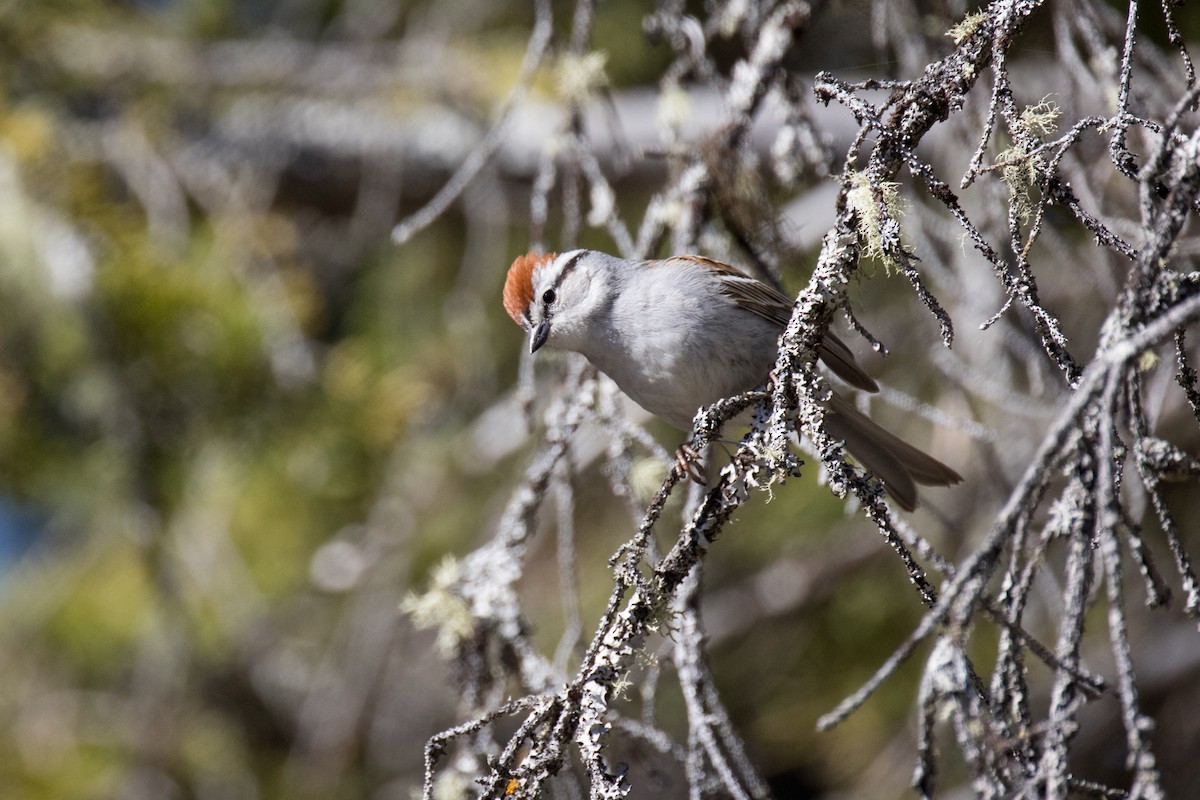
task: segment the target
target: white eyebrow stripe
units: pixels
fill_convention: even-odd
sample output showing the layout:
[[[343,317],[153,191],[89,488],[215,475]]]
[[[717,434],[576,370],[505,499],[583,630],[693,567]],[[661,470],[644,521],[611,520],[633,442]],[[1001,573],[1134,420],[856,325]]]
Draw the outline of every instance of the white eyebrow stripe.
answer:
[[[565,277],[577,264],[588,251],[584,250],[579,250],[574,252],[570,259],[564,263],[551,283],[551,288],[558,288]]]

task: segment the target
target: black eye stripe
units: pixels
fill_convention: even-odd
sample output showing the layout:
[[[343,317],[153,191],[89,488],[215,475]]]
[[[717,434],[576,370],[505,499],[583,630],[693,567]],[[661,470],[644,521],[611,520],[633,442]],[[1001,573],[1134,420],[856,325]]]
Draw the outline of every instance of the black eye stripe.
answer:
[[[541,297],[542,303],[546,306],[553,304],[557,298],[557,291],[565,277],[587,253],[587,251],[579,251],[566,262],[554,279],[553,283],[543,293]],[[525,310],[525,316],[532,323],[532,307],[535,303],[531,303]],[[548,307],[545,312],[546,318],[550,316],[550,310]]]
[[[550,291],[560,287],[563,280],[568,273],[574,268],[588,251],[579,251],[565,264],[556,277],[552,285],[548,291]]]

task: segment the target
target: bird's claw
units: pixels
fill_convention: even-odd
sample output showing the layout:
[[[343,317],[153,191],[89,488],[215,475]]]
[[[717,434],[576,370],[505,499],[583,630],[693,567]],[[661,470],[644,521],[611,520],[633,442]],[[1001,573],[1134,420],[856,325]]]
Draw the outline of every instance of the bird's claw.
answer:
[[[706,485],[706,480],[701,470],[700,455],[686,442],[679,446],[675,455],[675,468],[677,475],[681,478],[687,478],[697,484],[702,486]]]

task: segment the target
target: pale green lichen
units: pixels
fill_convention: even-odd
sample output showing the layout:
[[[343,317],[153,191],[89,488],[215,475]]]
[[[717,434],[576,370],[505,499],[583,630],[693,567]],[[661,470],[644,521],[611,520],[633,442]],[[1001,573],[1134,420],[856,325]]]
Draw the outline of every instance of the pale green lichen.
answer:
[[[1042,180],[1047,168],[1047,163],[1043,153],[1038,150],[1044,137],[1054,134],[1057,130],[1057,120],[1062,112],[1057,105],[1049,101],[1047,97],[1038,103],[1026,107],[1019,115],[1014,133],[1018,143],[1000,153],[997,158],[1002,180],[1010,190],[1011,204],[1022,222],[1028,219],[1034,207],[1033,193]]]
[[[601,51],[593,51],[582,55],[568,53],[561,56],[556,65],[558,91],[564,99],[572,101],[583,101],[596,90],[609,84],[605,70],[608,54]]]
[[[688,94],[677,84],[671,84],[660,93],[657,102],[657,117],[659,126],[669,131],[679,131],[692,117],[692,105]]]
[[[768,503],[774,499],[774,485],[786,483],[788,477],[799,475],[794,471],[796,462],[791,453],[786,439],[780,440],[773,437],[756,435],[746,442],[752,457],[751,461],[740,464],[744,472],[741,478],[741,484],[744,490],[756,489],[766,493]],[[736,473],[731,471],[726,473],[732,478]],[[733,470],[734,466],[732,463],[726,470]]]
[[[473,634],[473,622],[468,603],[454,590],[461,577],[460,564],[452,557],[447,557],[434,569],[429,588],[423,593],[410,592],[401,602],[400,610],[411,617],[415,627],[422,629],[436,628],[438,632],[435,647],[441,656],[447,658],[452,657],[460,643]]]
[[[847,204],[857,220],[857,233],[863,249],[863,255],[869,259],[876,259],[882,262],[888,274],[900,267],[885,250],[883,226],[890,221],[898,226],[904,211],[899,192],[899,184],[894,182],[883,182],[873,185],[866,173],[858,172],[850,176],[851,188],[847,195]]]
[[[1058,128],[1057,122],[1062,110],[1054,103],[1049,101],[1049,94],[1038,103],[1027,107],[1020,114],[1020,124],[1028,133],[1039,136],[1046,136],[1054,134]]]
[[[476,785],[472,777],[457,770],[450,770],[439,775],[435,781],[432,794],[433,800],[463,800],[475,796]],[[412,791],[413,798],[420,798],[419,786]]]
[[[666,469],[663,463],[659,458],[649,456],[636,459],[632,464],[629,475],[629,482],[635,494],[641,502],[646,503],[654,496],[666,475]]]
[[[986,12],[978,11],[967,15],[959,22],[950,28],[945,35],[953,40],[955,45],[959,45],[973,34],[982,24],[988,17]]]

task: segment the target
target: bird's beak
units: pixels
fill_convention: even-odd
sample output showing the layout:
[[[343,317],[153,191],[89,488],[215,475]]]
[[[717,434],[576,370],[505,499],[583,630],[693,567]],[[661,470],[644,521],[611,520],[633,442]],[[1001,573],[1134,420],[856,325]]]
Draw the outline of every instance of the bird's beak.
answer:
[[[529,352],[534,353],[546,343],[550,333],[550,324],[549,320],[544,320],[539,323],[531,330]]]

